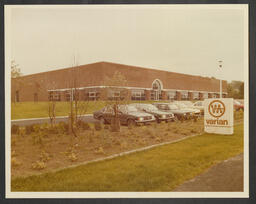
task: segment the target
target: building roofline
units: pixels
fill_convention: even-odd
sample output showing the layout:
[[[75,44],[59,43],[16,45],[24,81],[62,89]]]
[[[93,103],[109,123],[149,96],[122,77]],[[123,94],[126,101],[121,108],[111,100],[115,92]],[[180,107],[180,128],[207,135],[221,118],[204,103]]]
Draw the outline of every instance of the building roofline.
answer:
[[[152,68],[140,67],[142,66],[129,65],[118,63],[104,61],[101,61],[97,62],[81,65],[76,66],[72,67],[61,68],[59,69],[42,72],[32,74],[24,75],[13,79],[22,78],[24,78],[38,75],[48,73],[52,73],[60,71],[69,70],[70,70],[73,68],[81,68],[86,66],[98,64],[100,65],[109,64],[118,65],[122,67],[123,68],[133,68],[145,70],[149,70],[161,72],[168,73],[176,74],[182,76],[189,76],[201,78],[208,79],[212,79],[212,77],[205,77],[198,75],[185,74],[185,73],[174,72],[163,70]],[[221,79],[214,78],[214,80],[219,80]],[[226,80],[221,80],[224,81],[228,81]]]

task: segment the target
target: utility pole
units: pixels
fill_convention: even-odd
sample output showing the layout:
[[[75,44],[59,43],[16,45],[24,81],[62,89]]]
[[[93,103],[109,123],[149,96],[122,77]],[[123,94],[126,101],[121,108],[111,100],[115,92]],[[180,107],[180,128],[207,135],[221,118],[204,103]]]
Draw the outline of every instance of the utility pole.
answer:
[[[222,80],[220,76],[220,98],[222,98]],[[221,60],[217,61],[219,62],[219,70],[221,74],[222,68],[222,61]]]

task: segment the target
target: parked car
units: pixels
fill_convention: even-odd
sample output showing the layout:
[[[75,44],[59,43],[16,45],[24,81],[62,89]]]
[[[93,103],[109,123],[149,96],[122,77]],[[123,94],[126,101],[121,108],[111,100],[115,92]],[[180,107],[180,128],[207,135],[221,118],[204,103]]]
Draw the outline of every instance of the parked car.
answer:
[[[150,104],[134,103],[136,104],[130,104],[133,106],[137,108],[138,110],[143,111],[150,114],[154,115],[154,118],[155,116],[157,122],[159,123],[163,121],[167,122],[171,121],[175,121],[175,118],[173,113],[172,112],[168,112],[168,113],[162,111],[155,107],[154,105]]]
[[[233,100],[234,108],[236,111],[243,110],[244,112],[244,104],[243,104],[237,100]]]
[[[192,117],[195,118],[199,118],[201,114],[201,111],[197,109],[190,107],[184,103],[180,102],[178,102],[174,104],[178,106],[180,110],[183,110],[188,112],[191,113]]]
[[[190,118],[190,114],[185,111],[179,109],[175,104],[167,103],[154,103],[152,104],[160,110],[168,113],[173,113],[175,118],[175,120],[179,120],[188,119]]]
[[[147,124],[155,121],[156,120],[154,116],[150,114],[143,112],[137,110],[134,106],[128,105],[118,105],[118,115],[120,119],[120,124],[125,125],[130,125]],[[109,105],[110,106],[107,106],[98,111],[95,111],[93,114],[94,118],[100,120],[102,124],[103,123],[105,124],[106,123],[110,124],[111,122],[111,120],[114,116],[114,112],[113,107]]]
[[[203,114],[204,116],[204,101],[197,101],[190,107],[200,110],[202,116]]]

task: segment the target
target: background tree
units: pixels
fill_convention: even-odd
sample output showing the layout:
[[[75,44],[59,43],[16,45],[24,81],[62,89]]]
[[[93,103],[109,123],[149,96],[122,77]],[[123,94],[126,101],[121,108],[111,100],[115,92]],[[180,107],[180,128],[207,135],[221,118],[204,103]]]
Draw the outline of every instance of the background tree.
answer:
[[[127,86],[127,81],[124,75],[120,72],[116,71],[113,75],[112,77],[106,77],[105,79],[105,83],[108,88],[106,89],[109,100],[107,100],[107,104],[105,105],[111,105],[114,112],[114,113],[113,117],[111,121],[111,130],[114,131],[120,131],[120,121],[118,111],[118,107],[120,104],[124,104],[127,103],[126,97],[127,95],[127,90],[119,87]]]
[[[12,60],[11,63],[11,78],[16,78],[22,76],[22,74],[20,70],[19,65],[14,61],[16,60]]]
[[[233,81],[229,83],[228,82],[227,87],[228,97],[230,98],[239,99],[243,99],[244,97],[244,82],[240,81]]]
[[[16,95],[13,96],[13,100],[14,104],[17,102],[19,102],[19,99],[18,99],[16,94],[18,93],[18,95],[20,91],[24,86],[24,81],[22,77],[21,78],[22,74],[18,64],[14,61],[16,60],[12,60],[11,63],[11,82],[12,90],[15,90],[12,92]]]

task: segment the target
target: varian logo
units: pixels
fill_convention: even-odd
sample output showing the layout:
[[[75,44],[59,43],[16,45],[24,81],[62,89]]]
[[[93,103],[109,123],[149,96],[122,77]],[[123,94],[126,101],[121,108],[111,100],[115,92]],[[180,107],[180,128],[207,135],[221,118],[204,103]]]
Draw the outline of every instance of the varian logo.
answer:
[[[219,100],[215,100],[211,102],[208,107],[208,112],[209,110],[210,115],[216,118],[220,118],[225,112],[225,106],[223,102]]]
[[[217,119],[211,120],[213,119],[206,120],[206,123],[209,125],[221,125],[223,126],[228,125],[228,120],[219,120],[220,117],[224,115],[226,108],[225,110],[225,106],[223,102],[219,100],[214,100],[209,104],[208,108],[209,114],[215,118]]]

